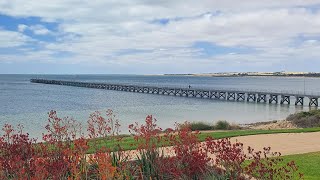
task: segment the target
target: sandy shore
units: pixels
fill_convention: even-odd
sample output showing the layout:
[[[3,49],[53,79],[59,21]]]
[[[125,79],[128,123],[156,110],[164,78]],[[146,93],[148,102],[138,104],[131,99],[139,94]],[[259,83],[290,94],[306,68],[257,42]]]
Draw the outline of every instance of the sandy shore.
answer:
[[[285,120],[278,120],[276,121],[260,122],[249,124],[248,124],[244,126],[250,129],[261,129],[265,130],[272,129],[294,129],[299,128],[296,125],[289,121]]]
[[[237,140],[243,143],[245,147],[250,146],[257,150],[262,150],[262,148],[270,146],[273,152],[280,152],[284,155],[297,154],[320,151],[320,132],[312,132],[308,133],[290,133],[272,134],[252,135],[248,136],[236,137],[230,139],[234,142]]]

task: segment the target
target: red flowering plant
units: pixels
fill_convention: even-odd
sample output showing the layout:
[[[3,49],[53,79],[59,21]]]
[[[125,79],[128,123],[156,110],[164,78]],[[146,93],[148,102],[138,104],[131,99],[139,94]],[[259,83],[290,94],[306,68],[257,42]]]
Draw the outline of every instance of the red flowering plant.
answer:
[[[206,149],[211,155],[213,157],[212,162],[213,168],[211,172],[211,176],[218,177],[222,177],[230,179],[295,179],[299,179],[303,177],[303,174],[299,173],[297,167],[294,162],[283,165],[281,163],[283,160],[280,153],[276,152],[272,152],[270,147],[262,149],[264,151],[255,151],[250,147],[248,147],[247,152],[243,149],[243,144],[238,142],[233,142],[228,138],[217,140],[208,137],[205,142]]]
[[[116,144],[121,140],[120,131],[120,125],[119,121],[116,117],[112,110],[108,109],[105,114],[107,118],[104,118],[102,114],[101,113],[97,111],[91,114],[90,114],[88,122],[87,120],[88,126],[87,130],[89,134],[89,138],[93,140],[91,140],[92,145],[94,148],[99,149],[99,144],[100,146],[101,142],[105,142],[105,145],[109,145],[108,147],[110,151],[116,151],[120,149],[111,149],[113,148],[117,148]],[[110,143],[111,141],[111,145],[110,147]]]
[[[277,152],[271,152],[271,147],[267,147],[263,148],[263,151],[257,151],[255,152],[253,148],[249,147],[248,148],[248,158],[251,162],[243,168],[244,172],[249,175],[256,178],[261,179],[301,179],[303,178],[303,174],[298,171],[298,167],[296,165],[294,161],[292,161],[286,164],[282,164],[283,160],[283,158],[281,158],[281,153]]]
[[[120,135],[120,125],[119,121],[113,111],[109,109],[105,114],[106,118],[99,112],[97,111],[91,114],[88,121],[88,130],[90,141],[91,148],[93,148],[95,153],[88,156],[90,159],[91,164],[97,167],[95,172],[100,175],[100,178],[105,179],[111,178],[110,174],[112,174],[114,178],[124,176],[127,166],[128,155],[126,153],[120,145],[122,138]],[[102,171],[101,167],[108,167],[108,170]],[[107,176],[106,172],[109,172],[109,175]]]
[[[35,174],[34,165],[34,161],[35,161],[34,157],[36,153],[33,145],[36,140],[31,138],[29,138],[29,134],[22,132],[22,126],[18,126],[18,132],[11,125],[5,124],[2,130],[3,130],[4,134],[0,139],[0,166],[1,164],[0,177],[2,179],[27,179]]]
[[[129,158],[128,153],[120,147],[122,139],[119,135],[119,122],[112,110],[107,110],[104,118],[101,113],[95,112],[90,115],[88,122],[88,138],[83,134],[81,124],[70,118],[58,118],[56,111],[50,111],[46,128],[47,133],[43,135],[43,142],[37,143],[35,139],[30,138],[28,133],[23,133],[20,125],[16,131],[11,125],[5,125],[2,129],[4,133],[0,138],[0,179],[30,179],[34,180],[47,179],[100,179],[104,180],[115,179],[297,179],[303,177],[298,172],[298,167],[292,162],[282,165],[281,153],[272,153],[270,148],[265,148],[261,151],[256,151],[250,147],[246,150],[240,142],[233,142],[229,139],[215,139],[208,137],[203,143],[198,139],[199,132],[192,132],[188,123],[178,124],[175,130],[170,129],[165,132],[156,124],[156,120],[151,116],[147,116],[143,125],[136,123],[129,126],[129,131],[134,136],[136,159]],[[88,154],[89,149],[94,154]]]
[[[188,178],[197,179],[202,179],[208,170],[211,159],[208,155],[206,148],[202,146],[202,145],[197,137],[200,132],[196,131],[192,132],[190,127],[190,123],[186,122],[183,124],[177,124],[175,132],[170,139],[173,145],[173,149],[175,153],[175,164],[177,164],[174,174],[180,176],[179,178],[188,179]]]
[[[82,125],[71,118],[58,118],[56,111],[50,111],[49,114],[48,123],[46,126],[47,133],[43,135],[44,143],[39,143],[41,157],[46,159],[45,167],[49,173],[50,171],[49,177],[53,179],[59,179],[69,177],[76,179],[87,176],[88,166],[86,162],[86,154],[89,147],[88,144],[88,140],[84,136],[82,132]]]
[[[137,147],[137,152],[136,156],[137,160],[135,165],[136,165],[138,169],[135,173],[135,177],[141,179],[169,179],[169,174],[166,174],[165,171],[166,165],[169,165],[162,149],[157,147],[161,147],[165,141],[166,136],[161,135],[162,129],[156,125],[156,120],[150,115],[145,118],[145,124],[140,125],[137,123],[129,125],[129,131],[134,137]]]

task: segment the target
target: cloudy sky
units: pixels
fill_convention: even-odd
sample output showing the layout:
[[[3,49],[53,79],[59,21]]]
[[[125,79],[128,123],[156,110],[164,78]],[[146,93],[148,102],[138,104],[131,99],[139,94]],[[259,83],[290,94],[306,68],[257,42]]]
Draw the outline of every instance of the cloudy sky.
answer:
[[[239,71],[320,71],[320,0],[243,0],[239,1],[227,0],[102,0],[0,0],[0,73],[87,73],[122,74],[196,73]]]

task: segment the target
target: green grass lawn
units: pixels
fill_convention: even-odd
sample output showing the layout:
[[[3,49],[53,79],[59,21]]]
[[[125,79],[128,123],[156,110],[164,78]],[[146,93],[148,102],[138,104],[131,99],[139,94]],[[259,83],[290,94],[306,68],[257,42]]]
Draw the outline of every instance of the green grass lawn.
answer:
[[[299,171],[304,174],[304,178],[307,180],[319,180],[320,178],[320,152],[315,152],[311,153],[301,154],[293,155],[283,156],[284,159],[284,163],[287,163],[293,160],[294,160],[298,167],[299,167]]]
[[[230,137],[245,136],[250,135],[267,134],[286,133],[299,133],[316,132],[320,131],[320,127],[316,127],[318,128],[312,128],[294,129],[290,129],[270,130],[231,130],[227,131],[209,132],[204,132],[198,135],[198,137],[200,141],[204,141],[206,137],[210,136],[216,139],[218,139]],[[129,150],[136,149],[136,145],[134,140],[132,136],[128,137],[124,137],[119,143],[124,150]],[[107,147],[112,147],[116,144],[118,144],[118,142],[116,142],[109,140],[100,139],[96,139],[96,140],[91,140],[89,144],[92,147],[94,141],[96,141],[97,146],[100,147],[106,146]],[[94,153],[94,148],[92,148],[90,149],[89,149],[88,153]]]

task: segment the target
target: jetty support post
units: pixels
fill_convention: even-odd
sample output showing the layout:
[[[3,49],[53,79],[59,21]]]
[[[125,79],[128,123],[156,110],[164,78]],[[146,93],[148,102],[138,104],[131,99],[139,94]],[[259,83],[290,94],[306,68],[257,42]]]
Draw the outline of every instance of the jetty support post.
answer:
[[[247,102],[250,102],[251,99],[254,103],[256,100],[256,93],[248,93],[247,100]]]
[[[202,98],[203,96],[203,92],[200,90],[196,90],[195,93],[195,97],[199,97]]]
[[[149,93],[149,88],[147,87],[143,87],[143,93]]]
[[[224,91],[220,91],[219,94],[219,99],[226,99],[226,92]]]
[[[153,87],[149,87],[148,90],[148,92],[146,93],[153,94],[153,90],[154,88]]]
[[[274,102],[275,102],[276,105],[278,102],[278,95],[276,94],[270,94],[269,104],[270,102],[270,104]]]
[[[257,102],[267,102],[267,98],[265,97],[268,95],[259,93],[257,96]]]
[[[210,92],[208,91],[204,91],[202,92],[203,98],[210,98]]]
[[[159,88],[154,88],[153,94],[159,94]]]
[[[143,88],[141,87],[136,88],[138,89],[137,92],[142,93],[143,93]]]
[[[228,100],[235,100],[236,98],[235,94],[236,96],[236,93],[234,92],[228,92],[227,99]]]
[[[158,88],[158,94],[161,95],[159,94],[163,95],[164,93],[164,88]]]
[[[179,89],[175,89],[174,91],[174,95],[177,96],[181,96],[181,90]]]
[[[169,94],[167,95],[175,95],[175,89],[169,89]]]
[[[195,97],[195,90],[188,90],[188,97]]]
[[[290,104],[290,96],[286,95],[281,95],[281,99],[280,104],[284,104],[285,103]]]
[[[245,93],[243,92],[239,92],[235,94],[237,94],[237,101],[244,101],[245,99]]]
[[[310,107],[314,105],[314,106],[318,107],[318,98],[316,97],[309,97],[309,101],[310,99],[309,105]]]
[[[304,97],[300,96],[296,96],[295,106],[296,105],[302,105],[303,107],[304,103]]]
[[[188,94],[187,90],[183,89],[181,89],[181,96],[186,96],[187,98]]]
[[[219,92],[215,91],[210,91],[210,98],[213,99],[218,99],[219,97]]]

